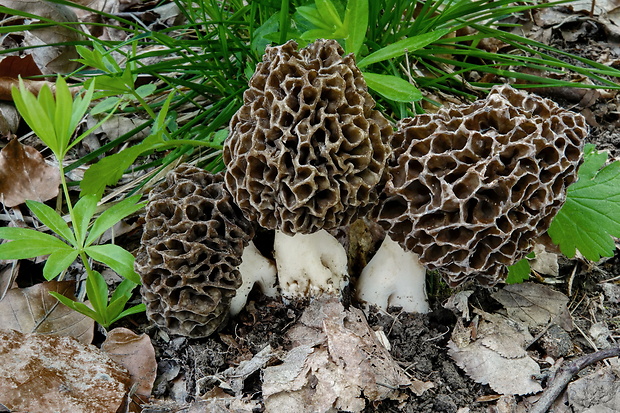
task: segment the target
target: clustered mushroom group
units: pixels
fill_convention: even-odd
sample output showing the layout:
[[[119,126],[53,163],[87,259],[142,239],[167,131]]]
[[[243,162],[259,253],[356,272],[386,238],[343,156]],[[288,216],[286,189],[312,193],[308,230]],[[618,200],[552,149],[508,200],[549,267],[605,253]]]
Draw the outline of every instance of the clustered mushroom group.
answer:
[[[472,279],[490,287],[506,278],[507,266],[526,256],[544,233],[566,198],[566,189],[575,179],[587,130],[584,117],[561,108],[553,102],[506,86],[494,87],[487,99],[401,120],[395,129],[377,109],[352,55],[346,55],[335,40],[319,40],[299,51],[293,40],[281,46],[268,48],[244,95],[244,104],[232,119],[223,154],[226,172],[215,175],[183,164],[150,192],[142,246],[135,265],[143,280],[142,291],[149,319],[172,333],[203,338],[219,328],[231,312],[238,313],[256,280],[270,296],[279,291],[285,298],[338,294],[349,281],[346,252],[333,233],[359,219],[375,220],[386,230],[385,241],[360,275],[355,290],[360,302],[385,308],[395,304],[407,311],[428,312],[425,288],[425,268],[437,270],[452,287]],[[276,268],[250,242],[257,229],[276,231],[273,252]],[[232,298],[241,286],[241,300]]]

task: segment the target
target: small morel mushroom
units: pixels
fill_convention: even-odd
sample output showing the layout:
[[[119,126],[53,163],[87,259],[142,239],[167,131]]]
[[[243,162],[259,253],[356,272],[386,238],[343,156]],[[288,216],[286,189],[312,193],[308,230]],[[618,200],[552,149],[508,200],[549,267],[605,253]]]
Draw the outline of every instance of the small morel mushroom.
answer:
[[[394,151],[388,163],[389,177],[377,211],[379,223],[386,228],[389,237],[405,249],[418,255],[421,263],[428,268],[439,270],[450,286],[455,286],[474,278],[483,285],[490,286],[505,279],[508,267],[530,252],[535,242],[548,228],[551,221],[565,201],[567,187],[576,180],[577,167],[581,161],[582,143],[588,129],[582,116],[563,109],[553,102],[506,86],[493,87],[487,98],[471,104],[442,108],[437,113],[402,119],[392,140]],[[361,282],[374,287],[372,272],[362,273]],[[362,301],[377,293],[366,290],[359,293]],[[375,303],[385,307],[388,303]]]
[[[183,164],[168,174],[165,180],[150,192],[141,248],[136,258],[135,267],[142,280],[142,296],[147,308],[147,316],[158,325],[173,333],[191,337],[205,337],[213,333],[228,317],[231,300],[242,283],[238,269],[244,249],[253,237],[254,229],[234,203],[224,184],[223,173],[213,175],[199,168]]]
[[[277,230],[274,248],[280,285],[283,295],[303,295],[313,293],[338,291],[343,284],[342,261],[346,273],[346,253],[333,250],[333,242],[325,240],[331,236],[322,230],[349,224],[374,206],[379,196],[378,185],[383,178],[392,128],[387,120],[374,108],[375,102],[369,94],[364,80],[351,55],[343,56],[343,50],[335,40],[318,40],[300,51],[292,40],[281,46],[268,48],[244,95],[244,104],[231,120],[230,135],[225,143],[223,157],[227,167],[225,182],[237,204],[248,219],[268,229]],[[317,271],[304,269],[304,256],[309,254],[308,249],[292,248],[294,255],[282,251],[282,245],[290,246],[303,241],[307,248],[320,248],[311,260],[324,264],[325,274],[317,276],[317,281],[302,280],[304,274],[311,276]]]

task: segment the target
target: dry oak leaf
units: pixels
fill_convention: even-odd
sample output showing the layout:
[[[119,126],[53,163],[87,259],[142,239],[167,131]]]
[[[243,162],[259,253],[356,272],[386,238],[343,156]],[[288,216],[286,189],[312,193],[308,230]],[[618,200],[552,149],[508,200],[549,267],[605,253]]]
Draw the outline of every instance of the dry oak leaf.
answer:
[[[150,397],[157,371],[157,364],[155,356],[155,351],[149,337],[145,334],[139,335],[126,328],[118,327],[108,332],[107,338],[100,348],[107,353],[110,358],[123,367],[129,372],[131,380],[131,387],[135,386],[135,393],[144,398]]]
[[[25,334],[15,331],[0,331],[0,403],[13,411],[24,411],[30,413],[48,413],[52,412],[73,413],[116,412],[124,398],[129,377],[127,372],[94,346],[85,346],[72,338],[37,334]]]
[[[24,37],[21,46],[28,50],[40,71],[45,74],[69,73],[76,69],[80,63],[75,61],[79,56],[74,45],[69,44],[82,40],[79,31],[57,25],[49,25],[51,26],[18,32]],[[0,5],[57,22],[77,23],[77,15],[67,6],[49,1],[31,0],[0,0]],[[32,23],[38,23],[41,21],[34,19],[25,19],[25,25]],[[64,42],[64,45],[57,45]]]
[[[263,392],[266,410],[271,412],[290,411],[306,413],[334,412],[340,410],[359,412],[363,410],[367,399],[373,401],[389,398],[398,399],[402,397],[397,389],[411,386],[411,382],[382,345],[368,325],[361,310],[352,307],[347,310],[336,300],[317,299],[311,303],[302,316],[299,323],[290,330],[289,338],[295,346],[285,356],[282,364],[265,368],[263,372]]]
[[[70,336],[85,344],[91,344],[94,333],[94,321],[90,318],[83,315],[63,305],[49,293],[53,291],[73,299],[75,281],[49,281],[25,288],[9,289],[5,296],[0,302],[0,329],[19,331],[25,333],[53,334],[61,336]]]
[[[525,345],[531,341],[532,337],[525,327],[501,316],[487,313],[479,310],[475,310],[480,316],[477,328],[476,339],[473,339],[473,327],[465,328],[460,318],[448,344],[448,353],[458,366],[464,370],[468,376],[478,383],[487,384],[496,392],[503,394],[525,395],[542,391],[541,385],[531,378],[535,375],[540,374],[540,367],[525,351]]]
[[[492,294],[493,298],[498,301],[505,307],[509,317],[515,321],[522,322],[532,328],[540,326],[545,326],[551,322],[558,325],[567,331],[571,331],[573,328],[572,320],[567,308],[569,300],[567,296],[562,293],[544,285],[529,282],[527,283],[507,285],[503,288]]]
[[[23,145],[17,140],[13,138],[0,152],[0,199],[6,207],[12,207],[21,204],[26,200],[33,200],[42,202],[53,198],[59,194],[60,176],[58,168],[47,165],[42,156],[37,150],[29,146]]]

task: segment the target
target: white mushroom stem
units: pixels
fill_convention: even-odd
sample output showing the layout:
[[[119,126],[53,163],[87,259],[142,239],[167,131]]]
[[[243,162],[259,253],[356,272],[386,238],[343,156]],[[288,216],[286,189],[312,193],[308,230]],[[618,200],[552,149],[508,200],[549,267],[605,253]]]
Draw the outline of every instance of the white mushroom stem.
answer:
[[[242,256],[242,262],[238,268],[242,278],[242,285],[237,289],[236,294],[233,298],[230,305],[230,314],[234,316],[238,314],[246,305],[249,294],[254,286],[257,284],[265,296],[274,297],[278,295],[276,284],[276,268],[272,261],[264,257],[258,250],[252,241],[244,250]]]
[[[347,257],[345,249],[334,237],[324,230],[311,234],[297,234],[291,237],[276,230],[274,244],[274,253],[278,274],[278,278],[281,294],[286,298],[303,297],[317,297],[324,294],[339,295],[348,282]]]
[[[387,235],[381,246],[375,255],[363,270],[357,283],[357,296],[360,301],[367,304],[373,304],[386,311],[389,306],[400,306],[405,311],[410,312],[427,313],[430,309],[427,296],[425,282],[426,270],[419,262],[417,254],[405,250]]]

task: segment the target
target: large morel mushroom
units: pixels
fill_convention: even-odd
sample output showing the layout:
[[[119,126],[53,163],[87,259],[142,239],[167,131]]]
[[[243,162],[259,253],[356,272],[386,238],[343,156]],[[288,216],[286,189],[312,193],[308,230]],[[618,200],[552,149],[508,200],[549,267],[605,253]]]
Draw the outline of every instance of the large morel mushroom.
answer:
[[[244,105],[233,117],[230,126],[230,135],[225,143],[223,157],[227,166],[226,183],[236,202],[250,220],[256,220],[264,228],[277,229],[288,235],[307,234],[351,223],[367,206],[373,206],[378,198],[377,185],[382,178],[388,153],[387,144],[393,130],[388,121],[374,108],[375,102],[369,94],[361,73],[355,65],[353,55],[342,56],[344,52],[335,40],[319,40],[298,52],[296,42],[290,41],[281,46],[268,48],[250,81],[250,88],[244,92]]]
[[[378,199],[388,154],[389,140],[393,132],[392,127],[379,111],[374,109],[375,102],[368,92],[365,82],[351,55],[346,55],[336,40],[318,40],[300,51],[292,40],[281,46],[268,48],[250,81],[249,89],[244,92],[244,104],[233,117],[230,124],[230,134],[224,145],[223,159],[227,166],[225,182],[235,201],[247,218],[267,229],[276,230],[274,250],[282,295],[289,296],[318,295],[322,293],[338,293],[346,281],[346,254],[338,242],[325,231],[349,224],[373,207]]]
[[[142,280],[142,295],[148,317],[159,326],[172,333],[192,337],[205,337],[213,333],[227,318],[231,301],[242,282],[238,269],[243,251],[254,235],[254,229],[234,203],[224,184],[223,173],[213,175],[199,168],[183,164],[168,174],[165,180],[150,192],[141,248],[136,258],[135,267]]]
[[[471,104],[442,108],[437,113],[402,119],[393,138],[394,151],[389,162],[389,177],[378,211],[379,222],[387,229],[388,235],[405,249],[418,254],[420,262],[428,268],[438,270],[452,287],[470,279],[475,279],[483,285],[490,286],[505,279],[508,267],[530,252],[535,242],[548,228],[551,221],[565,201],[567,187],[577,179],[577,169],[581,159],[583,140],[588,133],[584,117],[563,109],[552,101],[519,91],[507,85],[493,88],[487,98]]]

